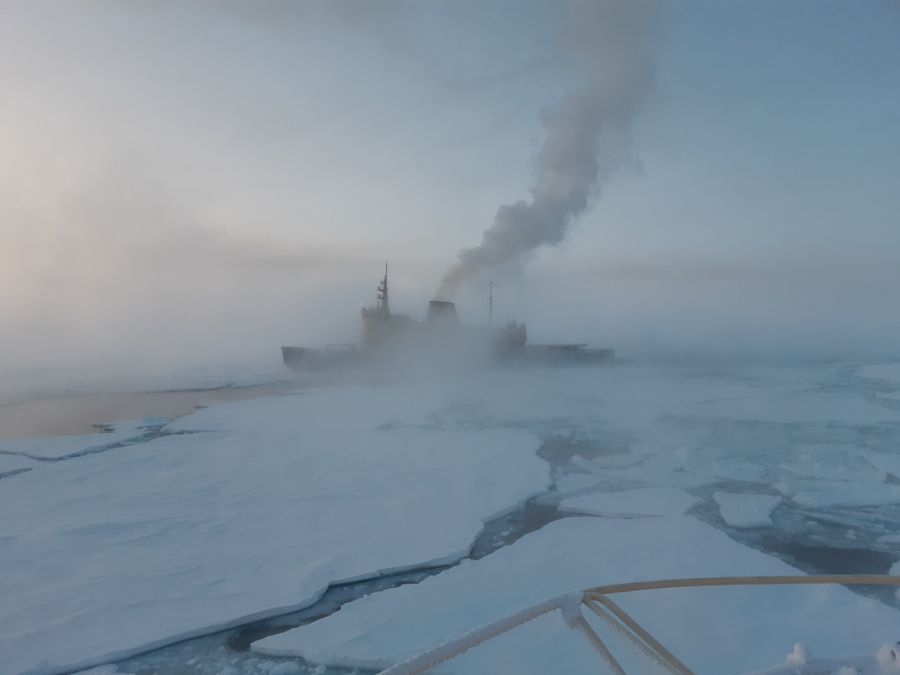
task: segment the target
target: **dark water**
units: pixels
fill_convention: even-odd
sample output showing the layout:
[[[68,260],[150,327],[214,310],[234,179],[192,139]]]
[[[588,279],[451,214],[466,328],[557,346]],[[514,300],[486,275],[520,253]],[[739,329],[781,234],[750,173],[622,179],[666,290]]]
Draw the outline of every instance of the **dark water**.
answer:
[[[137,392],[133,391],[80,392],[63,390],[43,393],[24,400],[13,400],[0,405],[0,440],[17,438],[80,435],[95,433],[106,424],[118,421],[155,416],[172,419],[190,414],[199,408],[212,404],[274,395],[306,386],[300,380],[285,380],[278,382],[254,385]]]
[[[324,668],[300,659],[283,659],[259,656],[249,650],[253,642],[326,617],[337,611],[345,604],[366,596],[408,584],[415,584],[457,565],[462,559],[451,564],[386,574],[356,582],[331,585],[318,601],[298,611],[263,620],[250,622],[239,627],[184,641],[133,657],[117,664],[120,671],[143,675],[220,675],[269,674],[273,668],[286,668],[284,675],[290,675],[285,664],[296,664],[295,674],[338,675],[369,672],[362,669]],[[484,557],[555,520],[563,517],[556,504],[541,503],[540,498],[532,498],[521,506],[486,522],[466,559],[476,560]]]

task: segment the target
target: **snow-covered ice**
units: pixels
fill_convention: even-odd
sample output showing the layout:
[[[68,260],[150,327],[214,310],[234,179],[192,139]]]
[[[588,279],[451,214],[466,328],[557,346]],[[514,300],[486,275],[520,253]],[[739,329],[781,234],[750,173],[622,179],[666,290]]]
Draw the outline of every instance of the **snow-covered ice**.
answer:
[[[883,472],[888,473],[896,477],[900,478],[900,454],[889,454],[881,452],[868,451],[861,453],[872,465]]]
[[[861,367],[859,370],[860,375],[865,378],[889,381],[900,386],[900,362],[886,362],[884,363],[868,364]]]
[[[12,454],[13,455],[0,454],[0,477],[6,476],[33,468],[37,463],[37,461],[20,455]]]
[[[642,519],[576,518],[555,522],[482,560],[468,562],[414,586],[401,587],[360,599],[325,619],[259,641],[252,647],[263,654],[300,655],[316,663],[377,667],[395,663],[482,625],[560,594],[609,583],[657,578],[663,570],[670,577],[743,574],[794,574],[798,571],[771,557],[737,544],[720,532],[688,516]],[[817,653],[839,656],[871,653],[873,646],[892,639],[900,632],[900,612],[840,587],[782,587],[773,589],[687,589],[616,595],[617,602],[698,673],[742,672],[782,661],[786,641],[801,640]],[[558,615],[550,615],[455,658],[441,670],[457,673],[594,673],[599,669],[598,658],[583,637],[567,629]],[[616,653],[642,673],[648,665],[619,643]]]
[[[860,533],[887,550],[900,530],[900,472],[900,410],[878,404],[871,395],[893,390],[888,373],[871,380],[845,364],[812,364],[777,368],[620,366],[598,369],[513,370],[417,384],[334,387],[214,406],[165,425],[167,437],[149,441],[138,423],[118,425],[113,434],[3,442],[0,448],[47,458],[46,462],[0,453],[0,462],[39,468],[0,480],[0,566],[0,660],[15,672],[31,668],[53,672],[259,615],[267,616],[314,600],[327,583],[458,556],[468,549],[485,519],[540,492],[542,502],[589,514],[553,523],[507,547],[421,583],[352,602],[331,618],[264,642],[296,649],[295,636],[329,631],[375,602],[381,617],[351,640],[337,629],[311,646],[338,656],[393,659],[551,594],[608,581],[714,573],[784,573],[791,569],[768,555],[747,548],[684,514],[703,495],[697,514],[718,524],[712,493],[727,493],[751,500],[776,488],[785,498],[771,528],[791,526],[790,539],[806,536],[816,517]],[[720,665],[728,648],[738,653],[757,637],[768,651],[753,650],[747,669],[781,662],[795,640],[802,640],[817,655],[869,654],[880,642],[897,639],[896,612],[843,591],[762,591],[762,601],[740,591],[667,592],[622,599],[693,664]],[[544,618],[459,662],[463,672],[563,672],[556,664],[597,663],[582,637],[563,629],[557,616]],[[404,608],[434,601],[431,623],[409,627]],[[708,655],[684,633],[690,625],[717,638]],[[542,440],[555,466],[552,471],[534,452]],[[136,444],[90,455],[83,452],[133,440]],[[850,628],[823,619],[848,616]],[[816,544],[827,545],[828,530],[821,529]]]
[[[74,675],[114,675],[119,672],[115,665],[104,665],[80,671]]]
[[[763,527],[772,525],[771,514],[781,501],[778,497],[760,494],[736,494],[717,491],[713,493],[713,497],[719,507],[720,513],[724,521],[731,527],[740,528]]]
[[[895,643],[884,643],[874,654],[843,659],[822,659],[810,654],[804,646],[797,643],[781,665],[758,671],[752,675],[820,675],[826,673],[830,675],[887,675],[900,673],[900,642]]]
[[[562,508],[588,514],[601,515],[628,515],[651,516],[679,515],[684,513],[700,500],[679,489],[662,487],[637,489],[614,492],[595,492],[566,498],[560,504]]]
[[[176,427],[201,433],[170,436],[128,448],[47,465],[3,481],[0,491],[0,565],[0,655],[5,672],[59,672],[92,665],[156,644],[311,602],[331,583],[465,555],[486,519],[547,488],[549,467],[536,456],[537,438],[518,430],[444,431],[415,429],[373,430],[403,412],[430,410],[434,401],[414,387],[369,388],[322,391],[214,406],[179,421]]]
[[[44,460],[57,460],[79,455],[100,451],[109,446],[140,438],[150,428],[163,426],[168,420],[154,417],[145,419],[119,422],[111,425],[109,431],[82,435],[27,438],[0,440],[0,455],[16,455]]]
[[[881,453],[865,452],[860,453],[851,447],[820,448],[813,449],[810,453],[802,453],[802,447],[797,449],[801,453],[795,460],[779,464],[778,468],[786,472],[808,478],[839,482],[848,481],[869,481],[884,482],[888,470],[878,461],[878,457],[893,463],[900,471],[900,457],[890,457]]]
[[[886,483],[864,482],[844,482],[842,483],[820,484],[794,492],[789,485],[787,493],[791,501],[803,507],[810,508],[818,508],[838,506],[858,507],[900,503],[900,485]],[[783,489],[777,484],[778,489]]]

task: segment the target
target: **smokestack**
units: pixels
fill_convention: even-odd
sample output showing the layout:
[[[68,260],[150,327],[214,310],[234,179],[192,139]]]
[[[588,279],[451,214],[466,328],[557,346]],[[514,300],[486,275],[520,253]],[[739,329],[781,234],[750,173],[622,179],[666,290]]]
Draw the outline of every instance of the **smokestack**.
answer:
[[[433,300],[429,302],[426,320],[428,324],[440,327],[451,328],[456,328],[459,324],[459,319],[455,304],[451,302],[438,300]]]
[[[658,7],[656,0],[570,0],[567,4],[566,45],[571,48],[581,79],[580,84],[564,95],[554,108],[541,117],[547,135],[536,158],[537,172],[527,198],[500,207],[478,246],[463,249],[443,277],[437,297],[454,298],[459,286],[483,271],[520,258],[542,245],[557,245],[564,239],[571,221],[585,211],[593,194],[619,168],[634,161],[628,152],[632,123],[653,86],[654,70],[651,53],[657,35]]]

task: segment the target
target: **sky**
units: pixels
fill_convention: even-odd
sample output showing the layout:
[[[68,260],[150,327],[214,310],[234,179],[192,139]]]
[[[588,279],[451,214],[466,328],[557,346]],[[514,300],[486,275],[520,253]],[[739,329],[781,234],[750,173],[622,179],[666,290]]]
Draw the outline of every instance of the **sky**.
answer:
[[[900,5],[890,0],[750,0],[647,3],[656,24],[651,38],[572,20],[571,4],[524,0],[269,2],[238,1],[0,0],[0,330],[4,336],[0,370],[107,366],[152,372],[194,364],[278,360],[280,345],[355,340],[360,303],[370,303],[385,260],[391,261],[394,308],[420,316],[461,249],[477,246],[502,205],[528,198],[541,179],[548,122],[568,94],[638,46],[654,68],[630,115],[597,150],[602,176],[591,183],[587,206],[566,217],[562,237],[464,281],[455,296],[465,320],[485,321],[486,282],[494,279],[498,315],[526,321],[534,339],[588,341],[643,358],[709,355],[738,358],[879,358],[900,353],[900,316],[894,296],[900,280]],[[578,45],[602,47],[587,60]]]

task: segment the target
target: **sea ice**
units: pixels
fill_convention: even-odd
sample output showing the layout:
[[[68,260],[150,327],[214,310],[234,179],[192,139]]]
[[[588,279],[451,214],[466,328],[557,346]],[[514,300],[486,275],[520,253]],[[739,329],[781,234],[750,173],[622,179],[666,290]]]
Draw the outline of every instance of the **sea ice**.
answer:
[[[34,467],[38,462],[31,459],[20,455],[12,454],[13,455],[0,454],[0,477],[12,475]]]
[[[731,527],[742,528],[763,527],[772,525],[771,513],[782,501],[777,497],[759,494],[727,493],[718,491],[713,493],[713,497],[719,507],[720,513],[724,521]]]
[[[892,673],[900,673],[900,657],[899,653],[900,643],[885,643],[874,655],[862,656],[840,659],[823,659],[810,656],[802,645],[797,644],[782,665],[755,672],[751,675],[820,675],[824,674],[837,675],[888,675]]]
[[[573,518],[557,521],[478,562],[467,562],[413,586],[400,587],[355,601],[328,618],[255,642],[252,649],[268,655],[298,655],[316,663],[378,668],[397,662],[495,620],[555,596],[603,584],[659,578],[716,575],[764,575],[797,574],[796,570],[776,559],[736,543],[722,533],[688,516],[641,519]],[[900,612],[840,587],[778,587],[764,588],[672,590],[615,595],[616,601],[697,673],[742,672],[783,660],[785,636],[803,641],[816,653],[847,655],[871,653],[872,645],[893,638],[900,630]],[[504,672],[508,673],[596,673],[600,663],[582,636],[567,629],[558,615],[550,615],[455,658],[440,672],[469,673]],[[649,664],[620,642],[609,642],[635,672],[644,672]]]
[[[561,495],[575,493],[579,493],[597,487],[599,483],[603,480],[600,476],[590,473],[576,472],[566,472],[556,479],[556,485],[557,493]]]
[[[896,455],[871,451],[866,451],[861,454],[874,466],[881,471],[900,477],[900,455]]]
[[[35,667],[51,673],[256,615],[305,604],[329,582],[450,557],[467,549],[485,518],[542,490],[549,480],[547,465],[535,458],[536,437],[585,439],[599,450],[571,459],[581,473],[554,472],[558,490],[547,497],[579,491],[573,500],[603,500],[606,493],[579,494],[587,489],[618,490],[637,512],[681,512],[683,489],[711,485],[721,492],[737,491],[728,481],[778,483],[786,497],[811,510],[857,504],[880,506],[890,531],[890,503],[900,503],[900,487],[883,480],[896,461],[892,454],[900,439],[900,411],[873,404],[865,386],[857,387],[844,364],[781,368],[624,366],[600,369],[536,369],[482,373],[433,384],[343,387],[214,406],[165,426],[167,430],[193,433],[63,462],[41,462],[39,468],[0,482],[0,566],[0,661],[14,672]],[[472,597],[449,585],[448,633],[462,632],[491,617],[572,587],[626,578],[748,571],[778,573],[791,569],[688,519],[664,517],[602,523],[610,519],[579,518],[553,525],[463,569],[488,569],[497,588],[506,587],[505,568],[512,569],[519,586],[535,585],[533,597],[509,590],[506,604],[491,601],[493,589],[478,573]],[[705,592],[648,594],[646,616],[661,602],[661,630],[705,664],[723,665],[716,655],[745,652],[746,634],[720,641],[707,661],[690,635],[673,634],[667,623],[699,626],[697,635],[756,629],[771,651],[754,654],[749,666],[783,661],[786,640],[802,639],[818,653],[870,653],[874,638],[830,644],[829,624],[809,641],[798,633],[823,626],[822,617],[806,611],[816,592],[802,593],[719,591],[707,601]],[[548,619],[499,640],[513,649],[471,658],[487,672],[563,672],[552,662],[583,650],[593,669],[596,658],[581,638]],[[55,459],[144,434],[125,424],[111,434],[36,441],[3,441],[0,446]],[[545,573],[569,573],[552,546],[584,565],[554,587],[540,580]],[[836,588],[835,617],[847,601],[852,624],[864,601]],[[876,605],[871,614],[894,631],[883,639],[896,639],[895,615]],[[793,597],[802,610],[761,607]],[[385,631],[389,661],[404,652]],[[691,611],[697,597],[698,609],[725,620],[721,626]],[[385,606],[381,625],[406,620]],[[641,501],[637,488],[673,498]],[[425,626],[414,650],[431,642]],[[536,656],[538,644],[550,646],[549,656]],[[552,534],[570,526],[578,537]]]
[[[900,387],[900,363],[896,362],[886,362],[888,363],[870,364],[862,366],[859,371],[860,376],[870,379],[875,379],[887,381],[895,383]]]
[[[900,411],[888,410],[869,401],[853,391],[808,389],[780,393],[773,391],[761,391],[756,396],[738,400],[723,400],[705,407],[705,415],[747,420],[762,420],[787,423],[825,423],[832,419],[861,424],[871,424],[887,421],[896,421],[900,415]]]
[[[102,450],[106,447],[141,437],[149,427],[162,426],[167,420],[159,418],[149,418],[145,420],[135,420],[118,422],[111,425],[109,431],[83,435],[65,436],[34,437],[4,440],[0,441],[0,453],[7,455],[16,455],[36,458],[40,460],[58,460]]]
[[[60,673],[117,659],[155,645],[309,604],[332,582],[370,576],[382,571],[455,558],[466,553],[486,519],[544,490],[549,482],[549,466],[536,456],[537,438],[517,430],[470,431],[374,430],[402,412],[430,410],[431,401],[418,387],[396,387],[325,390],[214,406],[178,422],[179,427],[203,432],[165,437],[118,452],[87,455],[71,461],[50,463],[0,483],[0,599],[0,661],[5,672]]]
[[[73,675],[116,675],[119,671],[115,665],[105,665],[92,668],[85,670],[81,670]]]
[[[764,467],[758,464],[744,461],[732,460],[716,460],[711,463],[709,469],[717,478],[746,482],[759,482],[763,481],[766,475],[766,471]]]
[[[561,502],[561,508],[596,515],[629,515],[652,516],[679,515],[684,513],[699,500],[682,490],[674,488],[661,487],[629,490],[614,492],[595,492],[567,498]]]
[[[796,460],[778,464],[779,469],[808,478],[839,482],[854,481],[869,481],[882,482],[886,477],[887,469],[878,463],[874,456],[881,456],[881,453],[865,452],[861,453],[852,447],[830,449],[827,455],[823,452],[801,453]],[[895,464],[900,471],[900,460]]]
[[[601,469],[596,472],[607,479],[631,480],[654,486],[668,486],[688,489],[704,486],[720,481],[710,470],[710,466],[704,466],[699,462],[684,458],[676,451],[646,457],[641,465],[630,467]]]
[[[806,508],[820,508],[840,506],[855,507],[900,503],[900,485],[874,482],[849,482],[827,483],[823,482],[812,485],[805,485],[802,489],[795,491],[792,485],[776,485],[779,491],[786,492],[793,503]]]

